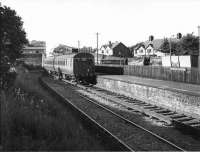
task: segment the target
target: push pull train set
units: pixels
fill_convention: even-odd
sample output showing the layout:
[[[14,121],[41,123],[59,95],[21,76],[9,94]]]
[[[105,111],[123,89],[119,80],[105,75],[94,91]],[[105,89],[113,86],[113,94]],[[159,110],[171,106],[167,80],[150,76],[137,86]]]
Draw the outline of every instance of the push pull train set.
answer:
[[[61,78],[67,79],[70,80],[74,80],[80,83],[91,84],[96,84],[96,79],[95,68],[94,57],[93,55],[89,53],[85,53],[81,52],[82,53],[75,53],[64,55],[54,56],[45,58],[43,61],[43,67],[51,74],[57,75]]]

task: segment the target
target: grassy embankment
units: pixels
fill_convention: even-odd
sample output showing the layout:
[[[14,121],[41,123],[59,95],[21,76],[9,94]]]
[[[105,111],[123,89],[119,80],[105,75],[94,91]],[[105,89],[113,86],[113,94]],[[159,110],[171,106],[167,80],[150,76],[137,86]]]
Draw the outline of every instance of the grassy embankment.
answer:
[[[47,93],[38,83],[38,73],[30,73],[26,71],[22,68],[18,68],[18,75],[16,79],[15,83],[9,90],[5,92],[1,92],[1,117],[2,145],[4,150],[103,150],[100,143],[93,139],[92,135],[89,134],[77,120],[73,118],[71,112],[67,111],[65,107],[57,102],[54,101],[56,100]],[[20,88],[20,90],[16,88]]]

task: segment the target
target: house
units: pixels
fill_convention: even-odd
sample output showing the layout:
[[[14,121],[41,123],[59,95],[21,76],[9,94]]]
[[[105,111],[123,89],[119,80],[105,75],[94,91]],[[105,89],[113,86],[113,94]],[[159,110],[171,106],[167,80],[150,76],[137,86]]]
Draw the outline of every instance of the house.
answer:
[[[102,55],[107,55],[108,56],[112,55],[112,51],[109,47],[108,45],[102,45],[98,53]]]
[[[110,41],[107,45],[103,45],[100,49],[98,53],[104,55],[109,56],[124,57],[130,57],[130,52],[129,48],[124,45],[123,43],[119,42],[115,41],[117,42],[111,43]]]
[[[134,46],[131,47],[132,53],[133,55],[137,57],[144,56],[165,56],[166,54],[162,52],[162,50],[160,48],[164,41],[164,39],[156,39],[152,41],[147,41],[139,43]]]
[[[145,56],[146,50],[145,49],[145,45],[143,44],[138,44],[137,46],[133,48],[132,55],[137,57],[144,56]]]

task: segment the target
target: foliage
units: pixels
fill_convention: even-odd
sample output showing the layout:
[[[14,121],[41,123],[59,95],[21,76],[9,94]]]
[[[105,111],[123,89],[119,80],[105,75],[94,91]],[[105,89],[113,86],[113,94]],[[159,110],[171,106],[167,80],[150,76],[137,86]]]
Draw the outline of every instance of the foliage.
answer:
[[[0,87],[3,89],[7,89],[13,82],[16,76],[16,75],[15,71],[9,71],[15,67],[11,67],[11,63],[14,63],[16,59],[20,56],[20,50],[22,49],[23,45],[27,43],[26,34],[22,26],[23,26],[23,22],[21,21],[21,17],[17,16],[16,11],[9,8],[9,7],[4,6],[0,8],[1,21],[0,32],[1,37],[0,44],[0,50],[1,48],[0,56],[1,54],[0,63],[0,75],[1,73],[0,80]]]
[[[179,42],[176,49],[177,49],[177,54],[198,54],[199,44],[199,39],[198,37],[193,35],[194,34],[188,34],[184,36],[183,37]]]
[[[172,54],[180,55],[191,54],[191,55],[194,54],[198,54],[199,40],[199,38],[198,37],[193,35],[194,34],[188,34],[184,36],[183,35],[182,39],[175,41],[173,38],[171,41],[171,50]],[[160,48],[162,51],[162,52],[166,53],[170,53],[169,41],[168,39],[164,39],[164,41]]]
[[[166,38],[165,38],[163,43],[160,48],[161,49],[163,53],[170,53],[170,47],[169,40]],[[173,41],[171,41],[171,52],[173,55],[176,51],[177,43]]]
[[[4,6],[0,8],[1,19],[0,34],[2,38],[0,42],[1,52],[1,64],[4,63],[5,63],[4,58],[6,55],[11,63],[15,61],[15,59],[19,57],[20,55],[20,51],[22,48],[24,44],[28,43],[27,39],[26,38],[26,34],[23,28],[23,23],[20,16],[17,15],[15,10],[12,10],[10,7]]]

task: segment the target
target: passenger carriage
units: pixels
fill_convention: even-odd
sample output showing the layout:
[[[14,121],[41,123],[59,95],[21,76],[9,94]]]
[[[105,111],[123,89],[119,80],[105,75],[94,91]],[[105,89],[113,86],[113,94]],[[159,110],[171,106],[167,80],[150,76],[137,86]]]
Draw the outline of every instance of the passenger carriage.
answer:
[[[89,53],[85,53],[81,52],[81,53],[72,54],[64,55],[59,56],[49,57],[45,59],[43,65],[46,70],[50,73],[53,74],[57,74],[63,78],[66,79],[73,79],[79,82],[89,83],[94,84],[96,84],[96,78],[94,61],[94,57],[93,55]]]

